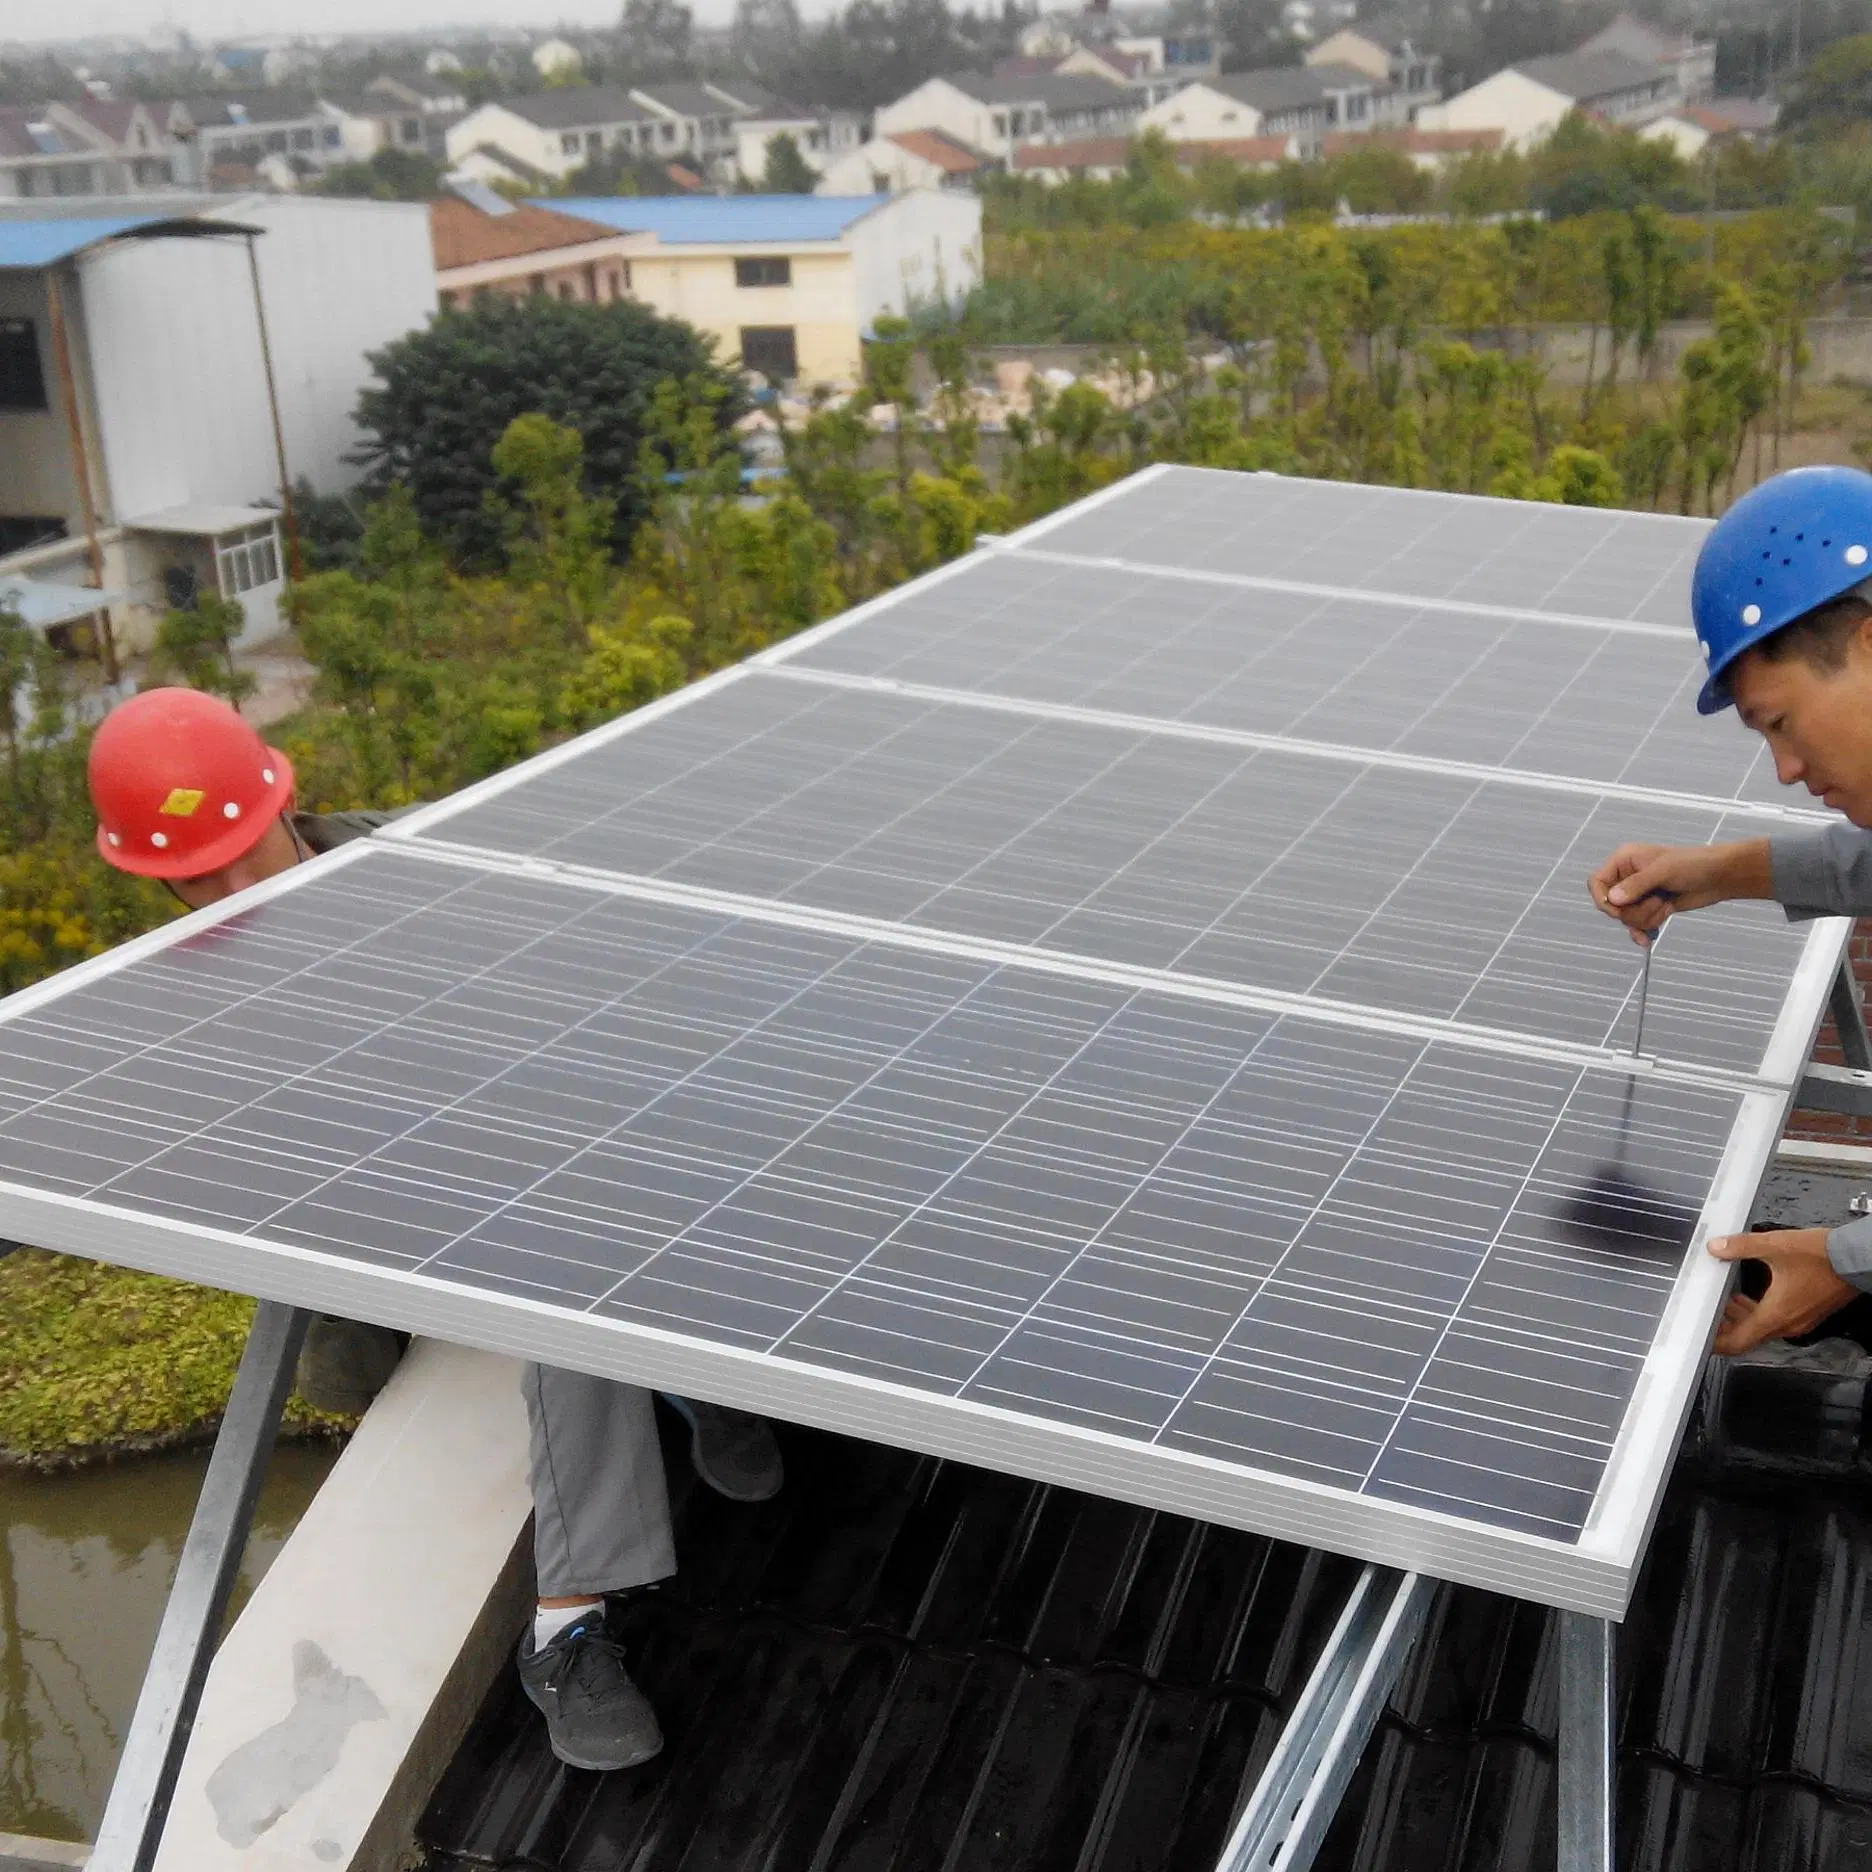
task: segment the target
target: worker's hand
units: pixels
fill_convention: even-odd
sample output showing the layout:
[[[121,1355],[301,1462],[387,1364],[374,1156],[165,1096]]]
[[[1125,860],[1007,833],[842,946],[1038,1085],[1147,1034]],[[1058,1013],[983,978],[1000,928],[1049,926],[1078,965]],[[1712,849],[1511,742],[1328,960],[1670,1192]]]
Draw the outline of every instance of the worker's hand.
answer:
[[[1670,846],[1633,842],[1622,846],[1591,875],[1588,888],[1595,904],[1608,915],[1621,921],[1639,944],[1654,940],[1667,918],[1676,912],[1706,907],[1743,892],[1731,888],[1737,846]]]
[[[1768,1340],[1804,1335],[1858,1295],[1858,1290],[1834,1271],[1827,1252],[1828,1232],[1824,1227],[1739,1234],[1709,1241],[1709,1253],[1726,1262],[1760,1260],[1769,1270],[1769,1286],[1759,1301],[1738,1293],[1729,1298],[1714,1345],[1716,1353],[1732,1357]]]

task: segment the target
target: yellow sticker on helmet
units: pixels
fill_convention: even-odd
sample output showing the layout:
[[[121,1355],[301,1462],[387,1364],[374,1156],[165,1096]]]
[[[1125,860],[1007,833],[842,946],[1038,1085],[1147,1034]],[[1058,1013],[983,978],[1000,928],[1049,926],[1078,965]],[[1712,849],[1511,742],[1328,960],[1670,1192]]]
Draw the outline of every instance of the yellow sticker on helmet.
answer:
[[[174,788],[159,809],[160,814],[182,817],[192,816],[202,804],[206,794],[201,789]]]

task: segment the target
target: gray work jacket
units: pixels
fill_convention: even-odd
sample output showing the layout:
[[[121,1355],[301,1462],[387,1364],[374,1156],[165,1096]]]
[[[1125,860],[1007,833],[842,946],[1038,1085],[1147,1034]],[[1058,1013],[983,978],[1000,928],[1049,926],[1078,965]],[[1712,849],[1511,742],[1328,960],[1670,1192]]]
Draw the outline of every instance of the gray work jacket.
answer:
[[[1843,821],[1808,830],[1778,835],[1771,839],[1772,892],[1793,921],[1826,915],[1872,916],[1872,834]],[[1855,1286],[1872,1293],[1872,1215],[1833,1228],[1828,1235],[1828,1255],[1838,1275]]]
[[[369,834],[399,816],[395,811],[356,810],[324,814],[315,814],[295,811],[289,815],[291,825],[309,850],[316,856]]]

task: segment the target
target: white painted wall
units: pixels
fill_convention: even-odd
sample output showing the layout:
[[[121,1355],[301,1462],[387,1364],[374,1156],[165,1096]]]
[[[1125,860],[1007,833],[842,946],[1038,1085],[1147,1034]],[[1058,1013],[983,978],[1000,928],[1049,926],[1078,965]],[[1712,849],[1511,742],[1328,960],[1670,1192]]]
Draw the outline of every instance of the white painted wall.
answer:
[[[277,497],[278,476],[244,242],[195,241],[130,242],[81,261],[82,287],[112,518],[123,520],[190,502],[245,504]],[[330,199],[232,198],[215,217],[262,226],[258,252],[290,471],[327,490],[352,484],[360,471],[343,459],[359,440],[351,414],[370,371],[365,355],[429,320],[436,307],[436,288],[426,206]]]
[[[1573,100],[1511,69],[1505,69],[1438,105],[1427,105],[1418,113],[1417,126],[1424,129],[1501,129],[1507,144],[1526,149],[1553,131],[1574,106]]]
[[[976,150],[1005,157],[1014,145],[1007,133],[997,134],[993,124],[997,108],[1005,119],[1006,107],[992,107],[977,101],[942,78],[925,81],[896,102],[877,110],[873,129],[878,136],[899,130],[942,129]]]
[[[981,278],[982,204],[977,195],[947,190],[915,189],[895,197],[847,230],[846,240],[853,253],[860,328],[869,331],[878,315],[904,315],[914,304],[962,297]]]
[[[899,193],[912,189],[934,189],[943,186],[947,173],[937,164],[907,149],[887,136],[879,136],[828,163],[814,192],[827,196],[862,196],[878,192],[878,177],[889,192]]]
[[[1262,135],[1263,116],[1257,109],[1199,81],[1150,107],[1140,116],[1138,131],[1153,129],[1160,131],[1173,142],[1227,140]]]
[[[0,271],[0,318],[27,318],[33,322],[49,409],[32,412],[0,410],[0,516],[63,518],[71,534],[83,532],[82,506],[72,472],[68,429],[50,331],[43,277],[37,273]],[[78,351],[81,334],[73,333],[74,351]]]
[[[583,151],[570,155],[562,149],[561,131],[544,129],[496,102],[479,107],[450,127],[445,136],[445,149],[451,161],[459,161],[483,143],[512,154],[537,169],[555,176],[565,176],[584,162]]]

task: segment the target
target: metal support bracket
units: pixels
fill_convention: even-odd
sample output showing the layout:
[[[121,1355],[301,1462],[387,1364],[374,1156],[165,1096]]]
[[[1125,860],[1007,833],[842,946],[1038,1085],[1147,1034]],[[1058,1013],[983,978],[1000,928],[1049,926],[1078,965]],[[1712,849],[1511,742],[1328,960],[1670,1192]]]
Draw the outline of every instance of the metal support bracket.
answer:
[[[91,1872],[149,1872],[162,1836],[182,1760],[238,1572],[310,1314],[278,1303],[259,1303],[209,1464],[88,1866]]]
[[[1838,1036],[1843,1059],[1848,1068],[1864,1071],[1872,1068],[1872,1036],[1868,1036],[1861,988],[1849,961],[1845,960],[1836,973],[1829,997],[1829,1008]]]
[[[1810,1062],[1804,1070],[1794,1102],[1799,1109],[1841,1113],[1852,1116],[1872,1116],[1872,1072]]]
[[[1313,1862],[1382,1710],[1423,1627],[1436,1586],[1425,1577],[1367,1565],[1363,1571],[1223,1851],[1216,1872],[1304,1872]]]
[[[1558,1872],[1613,1872],[1613,1837],[1615,1750],[1614,1628],[1608,1621],[1581,1613],[1561,1612],[1557,1615],[1560,1658],[1560,1712],[1558,1778]]]

